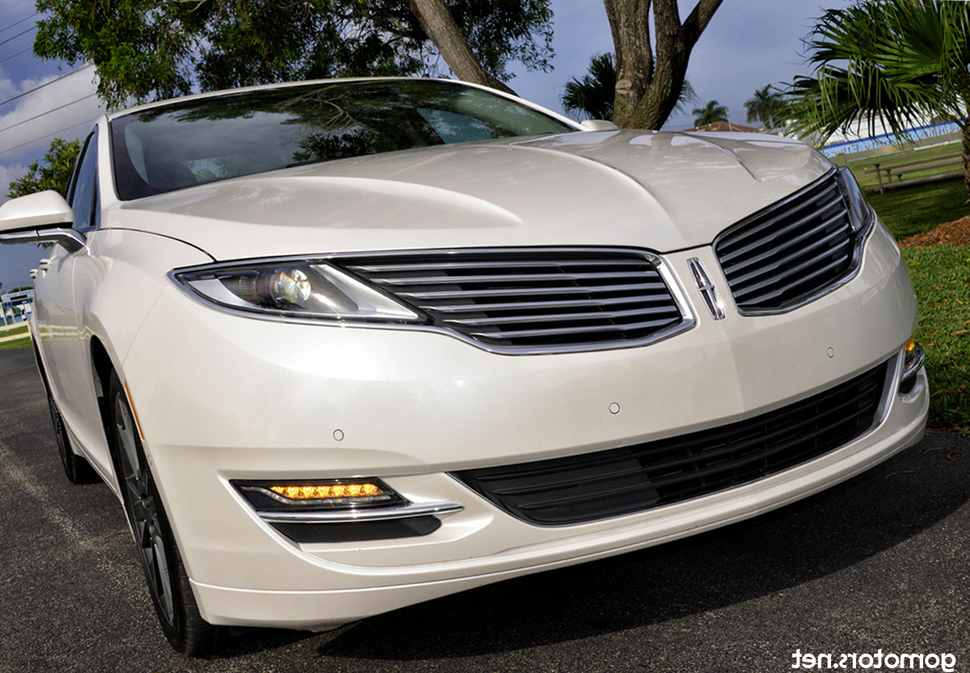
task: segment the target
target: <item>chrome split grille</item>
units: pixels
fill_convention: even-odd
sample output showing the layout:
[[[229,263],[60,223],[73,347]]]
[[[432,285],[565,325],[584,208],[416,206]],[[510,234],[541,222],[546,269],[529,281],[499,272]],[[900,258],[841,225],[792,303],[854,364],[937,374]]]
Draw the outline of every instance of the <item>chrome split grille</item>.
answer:
[[[887,362],[819,394],[777,410],[717,428],[648,443],[559,459],[457,472],[452,475],[497,506],[520,519],[536,525],[562,525],[584,523],[636,513],[733,488],[782,471],[835,450],[864,435],[879,421],[878,415],[887,376]]]
[[[683,302],[678,300],[663,275],[659,258],[638,251],[589,248],[523,248],[507,249],[426,251],[343,258],[335,260],[341,267],[427,314],[435,326],[454,332],[494,350],[513,353],[582,350],[639,345],[689,327],[693,322]]]
[[[721,235],[715,242],[715,251],[739,310],[752,313],[786,310],[838,283],[854,269],[857,237],[851,226],[848,206],[834,172],[794,196],[758,214]]]

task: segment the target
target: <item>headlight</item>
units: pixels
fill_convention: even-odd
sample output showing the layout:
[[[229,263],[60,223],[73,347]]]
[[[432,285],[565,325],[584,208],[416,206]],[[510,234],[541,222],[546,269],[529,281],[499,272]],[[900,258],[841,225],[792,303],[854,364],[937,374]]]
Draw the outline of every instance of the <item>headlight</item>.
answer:
[[[851,171],[845,167],[839,167],[838,174],[840,187],[848,207],[851,225],[854,232],[858,233],[864,230],[871,222],[873,213],[865,199],[863,191]]]
[[[323,260],[281,260],[267,263],[216,265],[174,271],[169,275],[181,286],[200,299],[220,307],[279,317],[419,323],[428,321],[425,316]]]

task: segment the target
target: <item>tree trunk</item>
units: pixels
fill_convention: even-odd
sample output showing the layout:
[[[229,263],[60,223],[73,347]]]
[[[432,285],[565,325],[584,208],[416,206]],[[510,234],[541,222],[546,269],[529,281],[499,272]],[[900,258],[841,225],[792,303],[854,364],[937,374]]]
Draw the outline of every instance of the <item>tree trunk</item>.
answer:
[[[624,128],[646,128],[659,129],[677,104],[683,86],[691,51],[723,0],[699,0],[687,19],[682,24],[676,0],[604,0],[613,37],[616,56],[617,84],[614,108],[614,123]],[[656,54],[653,53],[650,31],[650,16],[651,6],[653,10],[654,33],[656,37]]]
[[[409,0],[410,6],[425,32],[438,49],[450,69],[459,79],[497,89],[515,95],[513,90],[486,72],[474,54],[442,0]]]

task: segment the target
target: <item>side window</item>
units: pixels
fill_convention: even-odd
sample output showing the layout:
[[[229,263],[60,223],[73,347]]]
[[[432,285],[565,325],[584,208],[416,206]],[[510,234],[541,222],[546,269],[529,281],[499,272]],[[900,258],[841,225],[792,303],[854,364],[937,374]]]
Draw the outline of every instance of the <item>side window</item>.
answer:
[[[72,207],[74,214],[74,228],[81,231],[97,226],[99,213],[97,193],[97,129],[87,140],[78,160],[78,164],[73,176],[72,182],[68,190],[68,202]]]

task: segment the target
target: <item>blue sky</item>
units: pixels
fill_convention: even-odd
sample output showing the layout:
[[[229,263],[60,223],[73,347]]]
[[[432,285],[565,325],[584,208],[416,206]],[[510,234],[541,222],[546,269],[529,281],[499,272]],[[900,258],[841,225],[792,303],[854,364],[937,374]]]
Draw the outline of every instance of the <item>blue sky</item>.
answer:
[[[92,67],[68,75],[79,66],[38,60],[32,54],[34,0],[0,0],[0,203],[6,200],[7,183],[25,174],[27,165],[41,157],[55,135],[68,139],[84,135],[100,112]],[[825,8],[846,7],[850,0],[725,0],[692,53],[688,77],[699,99],[696,107],[714,99],[729,108],[732,121],[745,123],[744,101],[763,85],[791,81],[796,74],[805,73],[802,41]],[[613,51],[612,40],[602,0],[550,0],[555,17],[553,70],[548,73],[521,72],[508,84],[521,96],[561,113],[559,97],[567,80],[585,74],[591,55]],[[27,273],[44,251],[30,246],[0,246],[0,282],[5,291],[30,283]],[[693,126],[690,112],[673,115],[664,129],[678,130]],[[694,0],[679,0],[684,17],[694,5]]]

